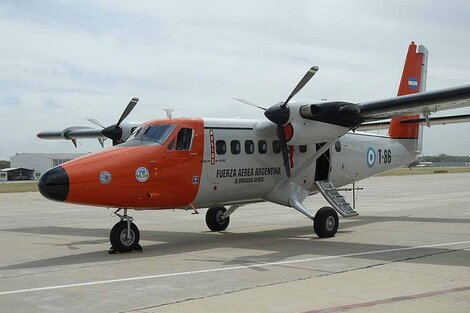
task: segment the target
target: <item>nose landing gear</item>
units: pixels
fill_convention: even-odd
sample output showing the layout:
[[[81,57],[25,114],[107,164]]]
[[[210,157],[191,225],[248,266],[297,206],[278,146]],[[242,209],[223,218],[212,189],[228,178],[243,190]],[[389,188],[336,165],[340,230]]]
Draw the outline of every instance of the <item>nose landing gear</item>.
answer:
[[[111,247],[108,252],[109,254],[122,253],[134,251],[142,252],[142,248],[139,243],[140,238],[140,234],[138,228],[133,222],[133,218],[127,215],[127,209],[123,209],[125,213],[122,215],[118,213],[121,209],[119,209],[113,213],[120,218],[119,222],[115,224],[110,233],[110,239]]]

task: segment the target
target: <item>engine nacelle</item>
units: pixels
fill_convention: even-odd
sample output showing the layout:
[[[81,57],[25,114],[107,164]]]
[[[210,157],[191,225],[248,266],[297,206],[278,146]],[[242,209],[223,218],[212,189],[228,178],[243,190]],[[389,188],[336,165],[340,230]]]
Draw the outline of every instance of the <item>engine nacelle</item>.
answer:
[[[121,142],[125,142],[132,134],[137,127],[141,125],[137,123],[128,122],[126,123],[121,123],[120,127],[122,130],[122,132],[120,140]]]
[[[299,145],[308,144],[333,140],[345,134],[351,129],[363,122],[359,115],[359,108],[356,104],[345,102],[324,102],[315,104],[305,104],[293,103],[289,104],[290,113],[289,122],[292,126],[293,131],[289,141],[289,131],[286,126],[286,138],[289,145]]]

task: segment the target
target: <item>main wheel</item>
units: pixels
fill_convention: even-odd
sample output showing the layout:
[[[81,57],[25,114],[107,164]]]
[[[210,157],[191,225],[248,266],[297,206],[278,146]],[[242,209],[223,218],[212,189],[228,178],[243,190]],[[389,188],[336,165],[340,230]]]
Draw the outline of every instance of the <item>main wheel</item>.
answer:
[[[124,252],[129,252],[135,250],[139,247],[140,234],[137,226],[133,223],[130,224],[130,229],[128,235],[127,222],[123,220],[115,224],[110,233],[110,240],[113,250],[123,253]]]
[[[211,231],[221,231],[225,230],[228,226],[230,221],[230,217],[228,217],[224,219],[222,217],[226,211],[226,207],[210,207],[206,213],[206,218],[205,216],[206,223],[208,227]]]
[[[314,223],[314,232],[321,238],[326,238],[335,236],[338,229],[339,224],[339,220],[338,215],[336,211],[330,207],[323,207],[315,214]]]

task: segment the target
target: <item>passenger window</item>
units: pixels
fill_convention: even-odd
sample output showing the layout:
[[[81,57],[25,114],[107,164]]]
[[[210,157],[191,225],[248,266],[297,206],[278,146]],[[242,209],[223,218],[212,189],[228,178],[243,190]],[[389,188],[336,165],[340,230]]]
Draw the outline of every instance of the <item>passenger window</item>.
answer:
[[[240,143],[238,140],[235,140],[231,141],[231,153],[235,155],[239,154],[241,150]]]
[[[266,140],[262,140],[258,141],[258,150],[260,154],[265,154],[267,151],[267,144]]]
[[[177,137],[176,150],[190,150],[191,146],[192,136],[192,129],[186,128],[182,128],[178,133]]]
[[[226,152],[226,142],[223,140],[217,140],[216,143],[216,153],[219,155],[224,155]]]
[[[336,152],[340,152],[341,150],[341,143],[340,141],[336,141],[335,144],[335,148]]]
[[[307,152],[307,145],[300,145],[299,148],[299,152],[303,153]]]
[[[249,140],[245,141],[245,153],[248,154],[253,154],[254,152],[254,142],[252,140]]]
[[[278,140],[274,140],[273,143],[273,152],[275,153],[279,153],[281,152],[281,148],[280,141]]]

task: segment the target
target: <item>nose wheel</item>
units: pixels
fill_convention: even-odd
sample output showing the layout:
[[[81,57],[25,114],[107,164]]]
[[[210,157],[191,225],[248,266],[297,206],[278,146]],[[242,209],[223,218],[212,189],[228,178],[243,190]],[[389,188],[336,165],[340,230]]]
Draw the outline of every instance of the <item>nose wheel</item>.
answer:
[[[133,222],[133,218],[127,215],[127,209],[124,209],[124,214],[122,215],[118,213],[121,209],[118,209],[115,213],[120,219],[120,221],[114,225],[110,232],[110,239],[111,247],[109,251],[110,254],[131,252],[132,251],[142,251],[142,248],[139,244],[140,237],[140,233],[137,227]]]

